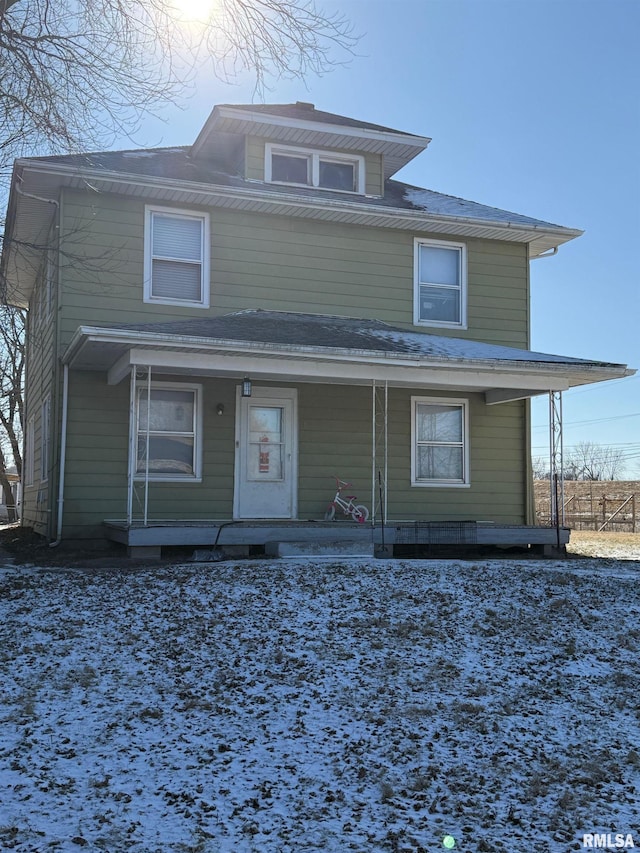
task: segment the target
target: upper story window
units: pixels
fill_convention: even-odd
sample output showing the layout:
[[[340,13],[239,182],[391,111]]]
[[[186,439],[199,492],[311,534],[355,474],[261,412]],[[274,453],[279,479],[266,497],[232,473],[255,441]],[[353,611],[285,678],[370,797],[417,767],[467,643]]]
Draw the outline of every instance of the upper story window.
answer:
[[[365,165],[363,156],[288,147],[281,147],[267,143],[265,147],[265,180],[269,182],[314,187],[336,191],[365,194]]]
[[[147,207],[145,218],[145,242],[144,301],[170,304],[209,307],[209,222],[207,214],[169,208]]]
[[[421,325],[466,328],[466,245],[453,242],[415,239],[414,276],[414,323]]]

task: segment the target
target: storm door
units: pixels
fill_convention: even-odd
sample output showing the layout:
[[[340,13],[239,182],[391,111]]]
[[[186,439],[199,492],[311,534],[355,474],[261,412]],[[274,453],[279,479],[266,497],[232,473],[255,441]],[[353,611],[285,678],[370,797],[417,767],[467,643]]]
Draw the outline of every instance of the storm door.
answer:
[[[238,411],[236,427],[236,454],[234,512],[236,518],[294,518],[297,512],[296,407],[296,393],[294,389],[254,388],[251,398],[238,396]]]

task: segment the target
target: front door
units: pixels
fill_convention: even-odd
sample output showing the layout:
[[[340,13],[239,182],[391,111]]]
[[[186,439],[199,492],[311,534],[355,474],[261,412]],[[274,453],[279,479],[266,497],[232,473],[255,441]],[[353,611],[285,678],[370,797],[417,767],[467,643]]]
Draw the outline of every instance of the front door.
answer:
[[[296,456],[297,430],[296,389],[266,388],[256,388],[250,398],[241,397],[239,388],[237,409],[234,514],[234,518],[295,518],[297,511],[297,461]]]

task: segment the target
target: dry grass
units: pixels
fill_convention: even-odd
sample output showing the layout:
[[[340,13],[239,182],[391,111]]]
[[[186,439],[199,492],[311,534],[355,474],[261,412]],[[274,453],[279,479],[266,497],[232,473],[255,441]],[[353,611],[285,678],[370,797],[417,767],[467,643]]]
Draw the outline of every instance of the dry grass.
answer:
[[[610,532],[600,532],[573,530],[567,552],[577,555],[591,557],[640,560],[640,533]]]

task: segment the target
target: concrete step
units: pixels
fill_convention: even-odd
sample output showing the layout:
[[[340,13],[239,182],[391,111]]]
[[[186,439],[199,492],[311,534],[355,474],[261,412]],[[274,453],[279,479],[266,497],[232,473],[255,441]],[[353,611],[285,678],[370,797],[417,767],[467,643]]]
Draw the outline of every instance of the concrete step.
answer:
[[[374,557],[374,543],[343,540],[335,541],[273,541],[265,543],[265,553],[270,556],[277,557]]]

